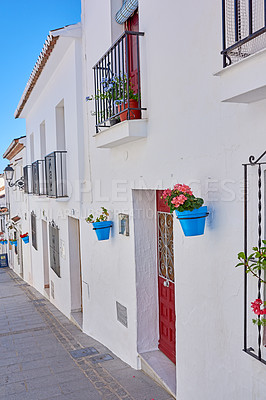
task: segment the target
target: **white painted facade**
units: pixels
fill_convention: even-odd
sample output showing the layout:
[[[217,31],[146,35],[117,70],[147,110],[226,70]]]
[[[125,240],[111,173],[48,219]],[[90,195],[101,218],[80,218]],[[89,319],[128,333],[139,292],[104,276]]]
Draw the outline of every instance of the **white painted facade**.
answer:
[[[80,23],[52,32],[53,37],[59,37],[38,79],[20,116],[26,120],[27,139],[26,143],[27,155],[25,165],[30,165],[38,160],[44,160],[46,156],[56,151],[64,151],[61,159],[60,153],[56,167],[58,175],[62,159],[63,177],[57,175],[58,186],[66,188],[66,196],[55,198],[33,194],[27,194],[29,218],[31,222],[31,212],[36,216],[36,246],[32,246],[32,228],[30,228],[31,273],[27,278],[38,291],[49,298],[51,302],[70,318],[72,310],[81,312],[81,279],[78,253],[75,261],[71,258],[77,252],[79,237],[79,232],[72,232],[79,228],[79,210],[80,204],[79,183],[82,179],[83,173],[83,150],[82,82],[81,37]],[[49,229],[52,222],[59,228],[59,255],[60,271],[55,272],[50,267],[50,260],[51,254]],[[71,288],[74,284],[79,289],[79,301],[71,295]],[[74,276],[72,269],[77,267]],[[72,236],[76,234],[74,242]]]
[[[5,205],[5,183],[3,175],[0,174],[0,207],[6,206]]]
[[[30,227],[30,217],[32,210],[37,218],[37,251],[30,242],[30,269],[24,273],[24,279],[29,282],[71,319],[77,312],[83,320],[83,331],[108,346],[116,355],[135,368],[142,368],[144,354],[158,349],[159,330],[156,213],[156,190],[171,187],[176,183],[190,184],[197,196],[203,197],[210,213],[204,236],[185,238],[177,221],[174,217],[175,296],[176,318],[176,397],[181,400],[265,399],[266,370],[264,365],[243,352],[243,272],[233,267],[237,262],[237,253],[243,249],[243,164],[251,154],[258,156],[264,151],[262,137],[265,121],[265,76],[266,50],[222,70],[221,43],[221,1],[189,2],[185,3],[139,0],[139,28],[145,35],[140,38],[141,105],[146,108],[140,120],[126,121],[95,134],[94,104],[84,100],[94,92],[93,67],[123,31],[123,26],[116,24],[114,17],[123,2],[119,0],[82,0],[82,25],[52,32],[59,38],[20,115],[26,119],[27,141],[25,166],[57,150],[67,150],[67,197],[57,199],[24,194],[28,217],[24,225]],[[108,208],[113,225],[110,240],[98,242],[93,228],[84,221],[90,213],[97,214],[102,206]],[[60,278],[50,267],[49,224],[52,220],[59,228],[60,252]],[[249,235],[250,245],[256,244],[256,197],[251,195],[249,214],[253,220]],[[118,213],[129,214],[129,236],[119,235]],[[117,316],[117,302],[127,309],[127,327],[119,322]],[[250,330],[250,340],[256,347],[256,332]],[[64,108],[64,124],[57,123]],[[249,288],[255,297],[255,285]]]
[[[9,214],[2,217],[5,224],[3,238],[8,241],[8,244],[1,245],[2,249],[2,253],[8,253],[9,266],[14,269],[15,272],[28,282],[32,283],[30,278],[31,264],[31,257],[29,245],[25,244],[19,236],[29,232],[29,217],[27,209],[28,201],[27,195],[16,185],[10,187],[6,181],[5,186],[6,200],[5,204],[8,210]],[[7,159],[14,171],[13,180],[12,178],[11,185],[12,185],[23,176],[23,168],[26,162],[26,150],[25,146],[26,142],[26,137],[22,137],[14,140],[5,154],[5,158]],[[17,246],[10,244],[10,240],[17,240]]]

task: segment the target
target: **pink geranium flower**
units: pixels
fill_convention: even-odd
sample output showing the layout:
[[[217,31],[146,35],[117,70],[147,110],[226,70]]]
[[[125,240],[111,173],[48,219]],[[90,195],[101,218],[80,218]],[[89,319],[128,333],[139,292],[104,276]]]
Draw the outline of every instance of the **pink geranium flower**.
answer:
[[[176,190],[182,192],[186,194],[193,195],[193,194],[190,187],[184,184],[177,184],[174,186],[174,190]]]
[[[173,199],[171,202],[177,209],[180,205],[184,204],[184,203],[187,199],[187,197],[181,194],[181,195],[178,196],[174,198]]]
[[[172,192],[169,188],[165,190],[164,191],[162,196],[164,200],[169,196],[171,196]]]

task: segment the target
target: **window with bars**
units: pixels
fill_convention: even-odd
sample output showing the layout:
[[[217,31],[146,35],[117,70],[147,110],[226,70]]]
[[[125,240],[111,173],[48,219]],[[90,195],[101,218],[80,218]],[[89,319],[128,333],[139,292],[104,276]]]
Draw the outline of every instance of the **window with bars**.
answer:
[[[60,255],[59,250],[60,252],[59,245],[59,229],[57,225],[56,225],[54,221],[53,221],[49,223],[49,238],[50,258],[50,265],[51,269],[55,272],[58,277],[60,277]]]
[[[47,187],[46,183],[45,174],[45,164],[44,160],[38,160],[32,163],[32,167],[31,169],[32,173],[32,193],[39,196],[41,195],[45,195]]]
[[[14,250],[16,255],[18,255],[18,245],[16,246],[14,246]],[[17,240],[17,232],[15,229],[14,234],[14,240],[18,241]]]
[[[133,31],[125,31],[93,67],[94,71],[94,85],[95,91],[94,96],[88,96],[87,99],[91,101],[94,97],[95,105],[96,129],[97,134],[101,127],[109,127],[121,121],[141,118],[141,111],[146,109],[141,106],[140,77],[140,39],[144,34],[143,32]]]
[[[24,192],[28,194],[31,194],[32,192],[32,167],[31,165],[27,165],[23,168],[24,184]]]
[[[250,156],[249,162],[243,164],[244,170],[244,253],[246,257],[253,253],[252,248],[257,247],[260,251],[264,246],[263,239],[266,239],[266,215],[265,211],[266,197],[266,150],[257,160],[254,156]],[[255,315],[254,310],[252,310],[251,303],[258,299],[262,301],[266,301],[266,270],[262,268],[255,271],[255,275],[251,273],[246,273],[249,271],[248,266],[243,267],[244,295],[244,330],[244,342],[243,351],[259,361],[266,364],[266,327],[263,322],[265,315]],[[256,261],[253,256],[252,263]],[[257,322],[254,321],[257,316]]]
[[[224,59],[223,66],[225,67],[261,50],[266,47],[266,4],[265,0],[222,0],[223,20],[222,19],[223,37],[223,47],[222,54]]]
[[[36,220],[36,216],[33,210],[31,213],[31,225],[32,241],[32,246],[36,249],[34,250],[38,250],[37,245],[37,237]]]
[[[56,151],[51,153],[45,157],[45,171],[46,189],[46,193],[48,197],[52,197],[56,198],[65,197],[67,196],[67,184],[66,175],[67,168],[66,161],[66,157],[67,151]]]

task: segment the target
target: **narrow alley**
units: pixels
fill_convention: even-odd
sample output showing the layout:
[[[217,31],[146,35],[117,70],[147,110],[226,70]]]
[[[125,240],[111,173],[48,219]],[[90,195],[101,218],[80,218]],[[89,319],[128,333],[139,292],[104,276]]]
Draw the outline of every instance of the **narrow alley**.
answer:
[[[83,333],[48,301],[33,288],[26,283],[9,268],[0,268],[0,400],[42,400],[46,399],[91,400],[169,400],[173,398],[141,371],[136,371],[120,360],[105,347]]]

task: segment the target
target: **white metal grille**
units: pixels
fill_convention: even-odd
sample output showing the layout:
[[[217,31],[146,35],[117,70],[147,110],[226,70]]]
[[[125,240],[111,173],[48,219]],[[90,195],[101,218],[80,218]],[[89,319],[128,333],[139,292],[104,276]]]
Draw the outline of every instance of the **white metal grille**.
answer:
[[[266,46],[266,34],[264,33],[229,53],[232,63],[234,63],[240,60],[265,48]],[[235,0],[226,0],[226,8],[225,12],[226,24],[226,46],[227,48],[236,43],[235,20]],[[249,36],[249,0],[239,0],[238,5],[238,41],[239,41]],[[253,0],[252,5],[252,31],[255,32],[264,27],[264,0]]]

